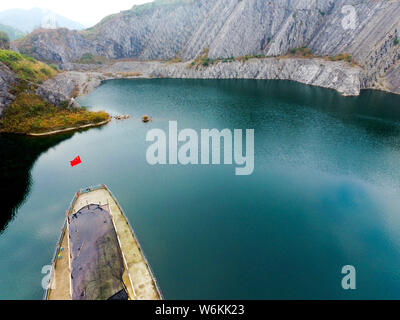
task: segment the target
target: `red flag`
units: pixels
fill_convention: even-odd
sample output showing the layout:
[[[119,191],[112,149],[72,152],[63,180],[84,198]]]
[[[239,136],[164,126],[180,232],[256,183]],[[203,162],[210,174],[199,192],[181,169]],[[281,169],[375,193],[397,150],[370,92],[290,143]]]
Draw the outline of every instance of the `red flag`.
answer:
[[[69,162],[71,163],[71,167],[73,167],[82,163],[81,158],[80,160],[80,156],[76,157],[73,161]]]

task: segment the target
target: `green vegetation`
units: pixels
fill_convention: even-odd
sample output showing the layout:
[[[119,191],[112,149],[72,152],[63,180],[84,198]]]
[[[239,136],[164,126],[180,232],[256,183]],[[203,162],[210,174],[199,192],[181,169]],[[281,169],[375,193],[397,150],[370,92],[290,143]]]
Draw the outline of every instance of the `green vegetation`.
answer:
[[[200,55],[194,60],[193,60],[189,66],[191,68],[196,68],[196,69],[201,66],[206,67],[215,64],[219,62],[225,63],[237,61],[241,61],[243,62],[247,61],[251,59],[259,59],[266,58],[266,55],[263,54],[247,55],[239,57],[231,57],[225,58],[219,57],[215,59],[212,59],[208,57],[209,48],[206,48],[201,55]]]
[[[309,58],[321,58],[328,61],[344,61],[354,65],[357,65],[357,63],[352,56],[352,55],[345,53],[341,53],[335,56],[327,56],[317,55],[313,53],[310,49],[305,46],[303,47],[290,49],[286,57],[290,57]]]
[[[228,58],[224,58],[220,61],[223,63],[226,63],[235,61],[235,59],[233,56]]]
[[[7,49],[7,51],[10,47],[10,41],[9,36],[5,33],[6,32],[0,31],[0,49]]]
[[[57,107],[45,101],[36,95],[31,93],[21,92],[16,99],[6,110],[4,116],[0,121],[0,132],[8,132],[25,134],[26,133],[40,133],[76,127],[88,124],[100,123],[108,119],[109,115],[104,112],[91,112],[84,109],[77,109],[65,107]]]
[[[318,58],[323,59],[329,61],[344,61],[349,63],[353,65],[358,65],[357,63],[351,55],[346,53],[342,53],[335,56],[323,56],[314,54],[307,46],[302,46],[304,47],[290,49],[286,55],[282,56],[275,56],[275,58],[300,58],[305,59]],[[206,48],[203,52],[188,65],[189,68],[193,68],[206,67],[220,62],[225,63],[236,61],[240,61],[245,62],[251,59],[258,59],[269,58],[265,54],[245,55],[246,56],[236,57],[222,58],[212,59],[208,57],[209,48]]]
[[[52,68],[56,71],[58,72],[59,71],[59,67],[55,64],[54,63],[51,63],[47,65]]]
[[[94,56],[94,55],[90,53],[86,53],[82,55],[82,56],[79,60],[75,61],[76,63],[85,64],[103,64],[107,63],[108,60],[106,58],[99,56]]]
[[[310,58],[313,57],[313,54],[311,50],[305,46],[302,46],[304,47],[290,49],[289,52],[290,55],[298,57]]]
[[[190,64],[190,67],[198,69],[197,68],[200,66],[208,66],[216,62],[216,61],[209,58],[208,59],[209,48],[205,48],[201,54]]]
[[[6,50],[0,50],[0,60],[16,73],[18,82],[14,87],[11,92],[16,98],[13,103],[6,108],[4,115],[0,120],[0,132],[17,133],[23,134],[30,133],[40,133],[58,130],[103,122],[109,118],[108,114],[104,112],[92,112],[88,111],[84,108],[68,108],[68,103],[66,102],[60,107],[54,106],[35,94],[36,88],[44,81],[56,75],[59,72],[53,67],[49,66],[30,57]]]
[[[12,51],[6,50],[0,50],[0,62],[2,62],[12,69],[17,75],[20,81],[27,81],[35,83],[40,83],[57,74],[55,70],[44,63],[37,61],[31,57],[20,54]]]
[[[342,53],[332,57],[327,57],[328,60],[333,61],[345,61],[349,63],[355,64],[355,62],[352,56],[352,55]]]
[[[247,55],[235,58],[234,58],[235,60],[244,62],[249,60],[252,59],[259,59],[266,58],[266,55],[262,54],[258,54],[254,55]]]

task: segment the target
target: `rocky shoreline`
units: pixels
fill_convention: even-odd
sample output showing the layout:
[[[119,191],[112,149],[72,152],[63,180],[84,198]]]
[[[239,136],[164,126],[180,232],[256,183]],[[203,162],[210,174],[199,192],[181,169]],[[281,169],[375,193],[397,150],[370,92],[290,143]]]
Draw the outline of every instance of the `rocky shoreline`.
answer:
[[[220,62],[214,65],[197,69],[188,67],[188,63],[168,64],[160,67],[153,71],[152,77],[181,78],[212,79],[256,79],[290,80],[305,84],[332,89],[337,91],[344,96],[356,96],[360,94],[361,85],[360,81],[362,70],[360,67],[352,67],[344,62],[333,62],[320,59],[282,58],[265,58],[259,59],[255,58],[244,62],[240,61],[226,62],[227,63]]]
[[[92,28],[78,32],[65,29],[49,30],[37,30],[15,44],[17,49],[42,61],[50,61],[71,70],[94,72],[97,66],[82,64],[89,55],[94,62],[98,59],[112,63],[99,69],[113,69],[118,65],[127,72],[141,72],[140,69],[149,69],[155,60],[186,61],[181,64],[155,66],[153,77],[232,79],[286,79],[337,90],[345,95],[356,95],[359,89],[376,89],[400,94],[400,0],[381,1],[373,0],[320,0],[316,1],[302,0],[278,0],[270,1],[248,0],[204,0],[188,1],[172,0],[167,3],[161,1],[151,6],[140,6],[109,16]],[[254,56],[270,57],[259,61],[248,61],[242,66],[238,60],[227,64],[211,64],[205,69],[189,70],[184,66],[194,59],[226,60],[241,59]],[[299,49],[306,49],[311,53],[304,61],[275,58],[288,56]],[[129,67],[129,61],[113,63],[122,59],[135,59],[143,62],[141,66]],[[344,63],[339,60],[353,62],[361,68]],[[320,61],[315,57],[326,57],[328,61]],[[344,13],[346,8],[353,14]]]
[[[59,105],[74,98],[90,93],[104,81],[108,80],[126,78],[166,78],[189,79],[258,79],[289,80],[301,83],[335,90],[344,96],[359,96],[361,89],[376,89],[394,93],[400,93],[389,89],[385,86],[369,88],[365,84],[363,68],[343,61],[330,61],[320,58],[305,59],[301,58],[275,57],[273,58],[254,58],[247,61],[216,62],[208,66],[192,66],[191,61],[174,63],[163,61],[135,61],[131,60],[119,61],[104,65],[87,65],[82,70],[81,65],[69,64],[60,66],[66,71],[61,72],[56,76],[46,81],[36,89],[36,94],[54,105]],[[9,93],[15,80],[13,73],[4,65],[0,65],[0,83],[2,83],[0,94],[0,112],[13,101],[13,95]]]
[[[37,94],[48,101],[57,105],[74,97],[87,94],[96,88],[105,80],[128,78],[168,78],[191,79],[255,79],[260,80],[264,79],[289,80],[301,83],[335,90],[345,96],[356,96],[360,94],[363,69],[344,62],[334,62],[321,59],[281,58],[255,58],[247,61],[218,62],[209,66],[190,67],[190,62],[169,63],[171,62],[151,61],[144,62],[138,61],[120,61],[104,66],[93,66],[94,70],[88,71],[64,71],[52,79],[48,80],[37,89]]]
[[[112,119],[111,116],[108,120],[98,123],[89,124],[71,128],[62,129],[48,132],[40,133],[30,133],[26,134],[27,136],[38,137],[49,136],[62,133],[84,129],[96,127],[99,127],[109,123]]]

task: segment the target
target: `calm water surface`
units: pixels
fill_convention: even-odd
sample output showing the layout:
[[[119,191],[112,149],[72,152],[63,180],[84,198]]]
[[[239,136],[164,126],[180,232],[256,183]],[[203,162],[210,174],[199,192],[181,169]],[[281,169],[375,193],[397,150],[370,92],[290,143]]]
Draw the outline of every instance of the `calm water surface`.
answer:
[[[0,221],[0,299],[42,299],[42,267],[49,264],[65,217],[65,211],[74,193],[81,187],[96,184],[107,184],[118,198],[137,234],[166,299],[384,299],[400,299],[400,97],[378,92],[366,91],[358,98],[343,98],[334,91],[281,81],[226,80],[161,80],[119,80],[107,82],[89,95],[80,99],[82,104],[96,110],[104,109],[113,114],[129,114],[134,118],[120,122],[114,121],[103,128],[49,138],[33,139],[3,135],[0,139],[0,168],[2,207]],[[148,166],[145,156],[148,145],[145,140],[147,131],[152,128],[168,129],[168,120],[177,120],[180,128],[255,129],[255,170],[252,176],[239,177],[234,174],[235,166]],[[357,291],[345,291],[341,288],[342,266],[351,264],[357,268]],[[68,163],[79,154],[84,164],[71,169]],[[147,125],[139,121],[143,114],[150,114],[155,120]]]

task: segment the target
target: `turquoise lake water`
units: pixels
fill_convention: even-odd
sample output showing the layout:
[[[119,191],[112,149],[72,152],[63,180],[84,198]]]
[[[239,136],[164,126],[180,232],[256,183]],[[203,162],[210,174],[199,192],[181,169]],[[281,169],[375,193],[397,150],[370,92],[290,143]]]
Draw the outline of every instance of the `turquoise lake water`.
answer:
[[[134,228],[166,299],[400,299],[400,96],[365,90],[360,97],[342,97],[334,91],[284,81],[143,79],[107,81],[88,96],[80,98],[80,103],[94,110],[105,110],[113,114],[129,114],[133,118],[120,122],[114,121],[105,127],[41,139],[0,135],[1,190],[3,208],[0,220],[0,299],[42,299],[42,267],[50,263],[69,202],[80,187],[106,183],[117,198]],[[235,176],[235,165],[151,166],[146,163],[146,133],[155,127],[168,131],[169,120],[176,120],[180,129],[255,129],[255,170],[251,176]],[[341,270],[344,265],[353,265],[357,271],[357,290],[343,291]],[[72,169],[69,162],[79,155],[84,162]],[[143,124],[140,120],[145,113],[154,118],[150,124]]]

